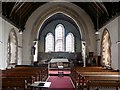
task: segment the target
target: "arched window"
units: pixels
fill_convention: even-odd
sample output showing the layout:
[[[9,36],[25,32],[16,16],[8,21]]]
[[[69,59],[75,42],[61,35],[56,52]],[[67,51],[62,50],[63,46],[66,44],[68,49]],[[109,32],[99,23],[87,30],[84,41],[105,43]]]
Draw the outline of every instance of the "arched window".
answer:
[[[68,33],[66,37],[65,36],[65,29],[63,25],[62,24],[58,24],[55,29],[55,37],[54,37],[52,33],[48,33],[45,38],[45,52],[53,52],[51,51],[60,52],[74,52],[75,51],[74,48],[74,43],[75,45],[74,40],[74,35],[72,33]],[[65,48],[65,44],[66,46],[66,51]],[[66,38],[66,43],[65,41]],[[55,38],[55,40],[53,39]]]
[[[74,52],[74,37],[72,33],[68,33],[66,37],[66,52]]]
[[[111,67],[111,42],[110,35],[109,31],[105,28],[103,32],[102,38],[101,41],[101,59],[102,57],[101,61],[102,59],[102,64],[103,66],[107,66]]]
[[[58,24],[56,27],[55,32],[55,51],[64,51],[64,26],[62,24]]]
[[[52,33],[48,33],[45,39],[45,46],[46,44],[45,48],[45,52],[50,52],[54,51],[54,37]]]
[[[8,58],[7,63],[8,67],[11,65],[16,65],[18,61],[17,62],[18,52],[18,47],[17,49],[18,45],[18,42],[16,33],[14,29],[14,27],[10,32],[9,34],[7,46]]]

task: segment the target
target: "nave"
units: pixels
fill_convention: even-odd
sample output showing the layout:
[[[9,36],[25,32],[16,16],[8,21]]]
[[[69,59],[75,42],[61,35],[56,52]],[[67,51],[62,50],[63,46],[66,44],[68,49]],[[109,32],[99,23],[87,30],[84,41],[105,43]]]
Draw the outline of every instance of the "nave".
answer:
[[[61,89],[65,90],[69,89],[67,90],[119,90],[120,88],[120,72],[115,70],[109,69],[103,67],[93,66],[85,67],[77,66],[70,69],[72,70],[62,70],[62,73],[59,73],[58,70],[53,70],[48,72],[48,68],[47,67],[43,67],[23,66],[18,66],[12,69],[2,70],[2,90],[31,90],[34,88],[30,86],[35,82],[43,81],[44,82],[51,82],[51,83],[50,87],[46,88],[37,88],[37,90],[41,89],[46,90],[61,90]]]
[[[49,2],[45,0],[41,2],[34,0],[34,2],[29,2],[29,0],[2,0],[0,3],[1,10],[0,21],[0,85],[0,89],[7,90],[30,90],[36,87],[39,87],[39,89],[43,89],[43,87],[48,87],[48,90],[55,88],[63,89],[63,87],[55,87],[60,85],[53,85],[59,83],[65,83],[65,80],[71,85],[72,82],[75,90],[119,90],[120,88],[120,64],[119,66],[120,58],[120,11],[120,0],[108,0],[108,2],[104,2],[103,0],[91,0],[95,2],[83,2],[76,0],[79,2],[73,2],[69,0],[64,0],[68,2],[61,2],[61,0],[58,2]],[[35,82],[39,82],[41,81],[46,83],[50,82],[48,86],[32,86]],[[62,66],[62,71],[58,73],[58,69],[61,69]],[[68,85],[61,85],[65,87]],[[72,86],[68,86],[69,89]],[[54,1],[59,1],[57,0],[51,0]]]

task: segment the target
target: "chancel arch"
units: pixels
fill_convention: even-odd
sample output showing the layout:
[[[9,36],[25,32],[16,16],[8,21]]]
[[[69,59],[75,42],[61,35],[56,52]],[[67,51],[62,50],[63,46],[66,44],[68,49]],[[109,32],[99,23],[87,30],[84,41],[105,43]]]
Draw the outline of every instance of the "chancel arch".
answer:
[[[33,27],[31,26],[28,27],[27,29],[29,30],[31,30],[31,36],[29,36],[31,38],[30,43],[32,40],[37,39],[38,40],[42,39],[39,36],[41,31],[41,33],[44,27],[44,25],[48,19],[50,19],[53,16],[60,13],[72,19],[73,22],[76,24],[77,27],[78,27],[78,29],[81,35],[81,39],[86,41],[87,43],[86,43],[86,46],[89,45],[86,49],[87,52],[89,52],[89,51],[95,51],[96,50],[95,48],[97,48],[95,47],[95,41],[96,41],[94,33],[96,32],[94,31],[94,26],[93,26],[92,22],[88,16],[87,13],[84,12],[82,9],[71,3],[66,3],[66,4],[64,4],[63,3],[61,4],[61,3],[56,3],[56,4],[52,3],[50,4],[50,3],[45,4],[40,7],[36,10],[36,12],[31,15],[31,17],[27,20],[30,21],[31,19],[33,20],[32,17],[34,17],[35,18],[34,16],[36,16],[36,19],[34,19],[34,21],[33,22],[31,22],[33,24]],[[45,48],[41,48],[41,45],[38,46],[39,50],[37,51],[41,50],[44,51]],[[39,12],[39,10],[41,10],[42,7],[42,11],[39,14],[37,12]],[[90,34],[92,35],[92,37],[91,36],[89,36],[89,32],[90,32]],[[42,42],[41,43],[39,42],[39,44],[43,44]],[[91,24],[88,24],[87,22],[91,23]],[[36,14],[35,13],[37,13],[38,15],[36,16]],[[72,8],[71,8],[71,4],[72,4]],[[87,18],[83,18],[83,16]],[[49,6],[49,7],[46,7],[46,6]],[[80,13],[81,11],[82,13]],[[48,11],[48,12],[45,12]],[[83,13],[84,13],[84,16]],[[79,17],[79,20],[78,17]],[[75,49],[76,49],[76,46]],[[43,14],[43,13],[45,13]],[[27,24],[29,24],[27,23]],[[88,28],[88,27],[90,27]],[[46,31],[48,31],[46,30]],[[82,44],[80,43],[80,44]],[[80,46],[81,47],[81,45]],[[49,9],[49,10],[48,10]],[[32,29],[31,29],[32,28]],[[53,29],[54,30],[54,29]],[[39,46],[40,46],[40,47]]]
[[[106,29],[108,28],[105,28],[102,35],[101,44],[101,58],[102,62],[101,62],[103,66],[110,67],[111,67],[111,43],[110,34],[108,30]]]
[[[18,47],[17,49],[18,45],[18,42],[16,33],[14,29],[14,27],[10,32],[9,34],[7,46],[8,55],[7,60],[7,65],[8,67],[12,65],[16,65],[17,63],[18,51]]]

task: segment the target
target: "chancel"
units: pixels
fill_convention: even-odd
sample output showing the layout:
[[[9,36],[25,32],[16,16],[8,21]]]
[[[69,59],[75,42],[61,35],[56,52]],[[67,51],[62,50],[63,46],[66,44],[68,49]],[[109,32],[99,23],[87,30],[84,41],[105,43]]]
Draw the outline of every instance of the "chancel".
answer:
[[[120,90],[120,68],[119,64],[120,60],[120,24],[120,1],[118,0],[113,1],[109,0],[105,1],[101,0],[95,0],[93,1],[89,0],[86,2],[81,0],[75,1],[66,0],[66,1],[61,0],[47,1],[48,0],[40,1],[36,0],[32,1],[26,0],[2,0],[0,3],[0,13],[1,11],[0,20],[0,79],[1,83],[0,90],[14,90],[12,89],[21,90],[34,90],[32,89],[41,90],[102,90]]]

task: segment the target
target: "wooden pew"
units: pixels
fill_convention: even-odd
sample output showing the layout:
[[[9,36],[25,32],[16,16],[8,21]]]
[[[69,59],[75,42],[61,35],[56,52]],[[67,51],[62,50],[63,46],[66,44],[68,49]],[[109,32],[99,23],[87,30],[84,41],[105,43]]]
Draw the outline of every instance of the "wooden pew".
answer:
[[[33,83],[33,82],[38,80],[41,81],[46,81],[46,80],[48,76],[48,68],[46,67],[15,67],[15,68],[4,70],[3,69],[2,76],[2,80],[3,84],[2,87],[11,88],[9,87],[14,88],[24,88],[23,84],[24,85],[25,85],[26,88],[26,85]],[[21,81],[21,84],[19,85],[15,85],[18,83],[20,83]],[[24,81],[27,83],[23,83]]]
[[[119,90],[120,85],[120,81],[110,80],[88,80],[86,84],[87,88],[87,90],[90,90],[91,87],[95,87],[100,88],[100,87],[111,88],[116,88],[116,90]]]
[[[28,74],[27,76],[25,72],[25,74],[15,73],[11,73],[9,74],[5,75],[7,76],[2,77],[2,88],[6,89],[4,88],[11,88],[9,89],[13,88],[12,89],[16,88],[21,89],[21,88],[26,90],[27,89],[27,85],[28,86],[35,81],[35,78]]]
[[[84,76],[95,75],[120,75],[120,72],[109,72],[105,71],[107,72],[78,72],[76,73],[80,74]]]
[[[46,81],[46,80],[48,77],[48,68],[46,67],[17,67],[12,70],[14,73],[14,71],[17,72],[32,72],[30,71],[35,72],[39,73],[39,77],[40,75],[39,80],[42,81]]]
[[[79,74],[75,71],[74,70],[70,76],[72,80],[74,85],[75,85],[75,88],[79,88],[77,87],[79,83],[79,80],[82,80],[78,78],[80,78]]]
[[[120,80],[120,72],[116,72],[113,70],[108,70],[101,67],[76,67],[72,69],[71,72],[71,76],[79,76],[79,78],[75,77],[71,77],[74,83],[75,82],[76,82],[75,85],[76,85],[77,82],[77,84],[76,88],[77,86],[78,90],[80,86],[82,89],[83,90],[84,88],[85,85],[86,87],[87,81],[91,80],[89,81],[94,80],[98,81],[96,80],[101,81],[99,80],[103,81],[107,80],[105,81],[111,81],[112,80],[116,82],[116,81]],[[117,76],[118,76],[119,76],[118,78]],[[114,87],[116,87],[115,85]]]
[[[89,85],[89,87],[92,87],[92,84],[90,84],[90,85],[89,84],[87,85],[88,81],[96,81],[97,82],[97,81],[101,81],[102,83],[104,83],[103,85],[99,83],[99,84],[98,83],[93,85],[94,86],[96,85],[96,88],[97,86],[100,86],[100,87],[105,87],[104,85],[106,85],[106,87],[115,87],[116,88],[120,87],[120,84],[118,84],[118,81],[120,83],[120,75],[96,75],[96,74],[95,75],[88,75],[89,76],[85,75],[85,76],[83,75],[83,76],[79,75],[80,78],[79,79],[78,81],[80,82],[78,83],[78,87],[81,87],[82,89],[83,90],[86,85],[88,87],[88,85]],[[117,87],[115,86],[114,82],[112,86],[111,83],[109,84],[109,82],[114,81],[116,83]],[[107,83],[106,83],[107,80]],[[105,82],[104,81],[105,81]],[[95,82],[94,82],[95,83]],[[111,85],[111,86],[110,85]]]
[[[39,78],[38,79],[36,78],[40,76],[35,75],[37,74],[27,73],[10,73],[8,74],[4,74],[3,77],[15,77],[24,78],[22,77],[27,78],[28,77],[29,78],[33,78],[35,80],[33,81],[38,81]]]
[[[3,75],[2,76],[12,77],[16,76],[19,77],[17,76],[22,77],[33,76],[37,79],[35,80],[41,80],[41,77],[40,77],[42,73],[41,73],[39,68],[29,67],[19,67],[12,69],[3,71]]]
[[[34,82],[33,79],[34,78],[28,77],[2,77],[2,82],[15,81],[26,81],[26,84],[30,84]]]
[[[111,70],[100,67],[78,67],[80,66],[74,68],[74,70],[81,72],[113,72],[115,70]]]
[[[22,80],[18,81],[13,80],[15,81],[12,80],[11,82],[10,80],[5,82],[3,80],[2,85],[2,90],[8,89],[8,88],[13,90],[17,89],[16,90],[20,89],[25,90],[27,89],[26,81]]]

